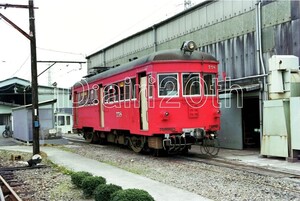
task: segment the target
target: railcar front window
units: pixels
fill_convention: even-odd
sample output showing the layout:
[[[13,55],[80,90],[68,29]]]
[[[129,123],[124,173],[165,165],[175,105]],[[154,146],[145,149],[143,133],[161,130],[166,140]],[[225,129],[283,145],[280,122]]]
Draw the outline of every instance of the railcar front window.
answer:
[[[183,89],[182,88],[184,97],[185,96],[196,95],[200,95],[200,75],[195,73],[187,73],[182,75]]]
[[[204,91],[205,95],[216,95],[216,75],[214,74],[203,74],[204,84]]]
[[[178,78],[177,74],[160,74],[158,75],[159,87],[159,96],[178,96]]]

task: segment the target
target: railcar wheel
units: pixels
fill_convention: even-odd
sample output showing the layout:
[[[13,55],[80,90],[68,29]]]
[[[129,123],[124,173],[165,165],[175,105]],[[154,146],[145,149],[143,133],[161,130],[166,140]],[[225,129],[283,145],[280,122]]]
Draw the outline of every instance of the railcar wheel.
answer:
[[[92,143],[93,142],[94,134],[93,132],[85,132],[84,135],[85,140],[90,143]]]
[[[130,146],[133,151],[137,153],[139,153],[143,150],[145,143],[145,137],[141,136],[131,136],[130,139]]]
[[[203,139],[203,141],[202,148],[200,145],[200,151],[203,153],[208,154],[212,156],[216,156],[219,152],[220,148],[219,144],[219,140],[216,138],[212,139],[208,138],[207,138]]]
[[[7,131],[5,131],[7,130],[3,131],[2,135],[4,138],[8,138],[9,136]]]

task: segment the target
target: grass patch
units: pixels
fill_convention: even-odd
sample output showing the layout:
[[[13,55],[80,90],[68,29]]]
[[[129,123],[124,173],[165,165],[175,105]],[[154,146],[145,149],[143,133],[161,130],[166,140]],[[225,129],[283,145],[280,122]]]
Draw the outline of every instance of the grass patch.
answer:
[[[48,160],[50,166],[57,171],[62,173],[66,175],[70,175],[74,173],[74,171],[68,169],[63,166],[58,165],[54,163],[50,160]]]

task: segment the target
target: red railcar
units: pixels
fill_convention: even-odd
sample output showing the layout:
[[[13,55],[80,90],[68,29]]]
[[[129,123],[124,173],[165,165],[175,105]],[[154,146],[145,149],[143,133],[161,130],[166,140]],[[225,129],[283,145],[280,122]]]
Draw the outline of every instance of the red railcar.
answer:
[[[218,101],[218,92],[217,81],[218,63],[214,57],[203,52],[195,51],[195,42],[189,41],[183,44],[182,49],[156,52],[144,57],[98,74],[78,83],[73,86],[73,105],[74,129],[82,133],[86,140],[96,142],[109,142],[128,145],[136,152],[148,149],[158,153],[163,150],[170,152],[176,152],[180,151],[187,152],[193,144],[206,142],[209,146],[215,143],[216,133],[220,128],[220,111]]]

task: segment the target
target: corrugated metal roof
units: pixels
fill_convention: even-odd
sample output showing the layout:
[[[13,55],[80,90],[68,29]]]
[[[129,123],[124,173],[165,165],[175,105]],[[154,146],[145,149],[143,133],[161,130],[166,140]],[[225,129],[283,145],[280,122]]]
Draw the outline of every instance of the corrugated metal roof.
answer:
[[[133,61],[111,69],[93,76],[86,79],[87,82],[92,82],[99,79],[104,78],[124,72],[132,69],[140,65],[155,61],[186,60],[208,60],[217,62],[217,60],[211,55],[203,52],[195,51],[191,54],[187,53],[188,54],[184,54],[183,51],[179,50],[165,50],[163,51],[155,52],[151,54],[135,60]],[[78,84],[74,86],[80,86],[80,84]]]
[[[53,99],[51,100],[43,101],[38,103],[38,106],[41,106],[53,104],[57,102],[57,99]],[[14,110],[27,109],[32,108],[32,104],[27,104],[29,105],[26,105],[18,107],[12,108],[12,110]]]

